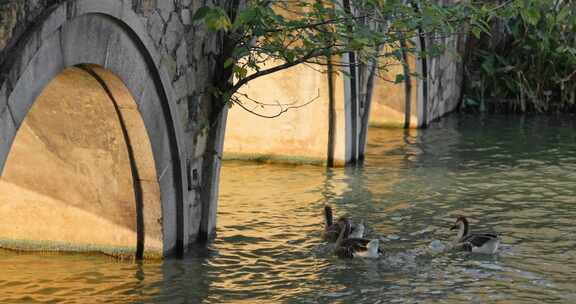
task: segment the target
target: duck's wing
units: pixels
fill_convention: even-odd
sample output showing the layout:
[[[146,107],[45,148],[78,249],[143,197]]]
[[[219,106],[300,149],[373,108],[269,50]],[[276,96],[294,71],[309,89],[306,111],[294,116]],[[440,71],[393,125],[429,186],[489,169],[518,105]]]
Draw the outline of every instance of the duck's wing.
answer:
[[[342,242],[338,248],[336,248],[336,253],[339,257],[344,258],[353,258],[355,252],[367,251],[367,247],[366,247],[370,240],[363,239],[357,238],[348,238]]]
[[[352,248],[351,247],[347,247],[341,246],[337,248],[336,247],[335,253],[338,257],[343,258],[353,258],[354,256],[354,252]]]
[[[340,247],[336,248],[336,253],[339,257],[344,258],[352,258],[355,256],[363,256],[369,251],[369,247],[377,246],[377,252],[375,255],[374,253],[370,254],[370,257],[376,257],[382,255],[383,253],[382,249],[378,245],[379,243],[377,239],[373,240],[361,238],[350,238],[343,241]],[[361,253],[360,255],[357,253]]]
[[[361,238],[347,238],[343,243],[344,246],[350,247],[357,251],[366,250],[367,247],[366,247],[370,240]]]
[[[463,238],[461,242],[465,244],[469,244],[474,247],[481,247],[487,243],[491,241],[493,241],[499,239],[499,236],[495,234],[490,233],[487,233],[483,234],[472,234],[467,236]]]

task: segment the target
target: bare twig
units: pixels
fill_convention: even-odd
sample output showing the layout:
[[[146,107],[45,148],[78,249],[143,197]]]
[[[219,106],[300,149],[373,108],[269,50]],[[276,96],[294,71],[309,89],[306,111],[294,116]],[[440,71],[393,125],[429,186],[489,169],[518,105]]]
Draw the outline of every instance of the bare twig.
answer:
[[[257,107],[268,107],[270,106],[279,108],[278,113],[270,115],[267,115],[256,112],[254,109],[250,109],[240,100],[238,96],[231,97],[231,101],[235,104],[239,106],[246,111],[252,114],[262,118],[266,118],[270,119],[272,118],[276,118],[287,112],[291,110],[302,108],[310,104],[319,99],[320,93],[318,90],[317,96],[303,104],[297,105],[293,105],[297,103],[295,102],[286,104],[282,104],[278,102],[272,104],[268,103],[264,103],[251,98],[245,93],[236,93],[236,95],[240,95],[245,98],[255,103]]]

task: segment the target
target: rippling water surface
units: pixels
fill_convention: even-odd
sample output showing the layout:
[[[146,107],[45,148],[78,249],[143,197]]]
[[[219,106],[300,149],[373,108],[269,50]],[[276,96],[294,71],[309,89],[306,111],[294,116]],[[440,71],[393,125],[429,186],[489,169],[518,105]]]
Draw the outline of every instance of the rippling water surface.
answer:
[[[161,263],[125,263],[99,257],[0,253],[0,302],[44,302],[95,303],[99,302],[216,303],[405,303],[419,302],[471,303],[576,302],[576,121],[576,117],[451,116],[423,131],[370,129],[367,161],[362,168],[343,169],[230,162],[223,164],[217,238],[212,245],[180,260],[167,260]],[[322,208],[325,203],[333,204],[337,215],[346,214],[355,219],[365,219],[369,236],[381,238],[386,255],[380,260],[337,260],[321,240]],[[454,235],[447,229],[458,213],[470,217],[473,230],[484,231],[496,230],[503,235],[503,243],[500,253],[494,256],[471,255],[460,253],[439,253],[432,244],[446,244]]]

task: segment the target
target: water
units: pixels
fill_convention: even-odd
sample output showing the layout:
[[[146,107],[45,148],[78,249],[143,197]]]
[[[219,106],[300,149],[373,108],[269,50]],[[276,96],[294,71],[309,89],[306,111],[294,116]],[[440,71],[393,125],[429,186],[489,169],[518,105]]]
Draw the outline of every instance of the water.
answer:
[[[576,215],[576,117],[450,116],[426,130],[416,131],[370,129],[367,160],[362,168],[329,170],[311,166],[293,166],[230,162],[223,166],[217,240],[208,248],[201,249],[181,260],[169,260],[159,263],[124,263],[105,258],[76,255],[38,255],[0,253],[0,302],[124,303],[128,302],[193,303],[429,303],[441,301],[445,303],[522,303],[526,302],[567,303],[576,301],[576,228],[573,223]],[[386,254],[381,260],[338,260],[321,240],[322,219],[321,214],[324,203],[332,204],[337,214],[347,214],[356,219],[364,218],[369,236],[381,238]],[[500,253],[494,256],[472,255],[461,253],[441,253],[439,249],[454,237],[448,229],[458,213],[470,217],[473,231],[495,230],[502,234],[503,244]]]

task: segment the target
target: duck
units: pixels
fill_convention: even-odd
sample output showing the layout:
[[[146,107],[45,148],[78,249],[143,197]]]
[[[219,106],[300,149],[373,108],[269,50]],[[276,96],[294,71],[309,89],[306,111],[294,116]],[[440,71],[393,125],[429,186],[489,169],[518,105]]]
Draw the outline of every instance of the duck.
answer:
[[[379,239],[350,238],[351,230],[351,224],[349,220],[339,222],[341,230],[335,245],[335,254],[341,258],[377,258],[383,255],[383,252],[379,246]]]
[[[322,238],[326,241],[331,242],[335,242],[340,234],[342,224],[350,219],[344,216],[340,217],[334,224],[333,217],[333,211],[331,205],[326,205],[324,208],[324,220],[325,220],[323,233],[322,234]],[[351,228],[352,233],[351,237],[358,238],[362,238],[364,235],[365,227],[363,221]]]
[[[453,242],[454,247],[468,252],[488,254],[495,254],[498,250],[501,239],[499,235],[492,233],[470,233],[468,219],[463,215],[458,216],[454,225],[449,230],[458,230],[457,236]]]

